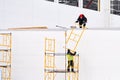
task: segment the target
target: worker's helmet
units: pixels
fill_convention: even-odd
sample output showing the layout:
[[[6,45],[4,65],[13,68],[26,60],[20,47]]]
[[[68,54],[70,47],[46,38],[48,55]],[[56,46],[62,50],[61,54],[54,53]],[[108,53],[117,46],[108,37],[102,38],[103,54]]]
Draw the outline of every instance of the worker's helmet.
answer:
[[[83,18],[84,16],[84,14],[80,14],[80,16],[78,17]]]

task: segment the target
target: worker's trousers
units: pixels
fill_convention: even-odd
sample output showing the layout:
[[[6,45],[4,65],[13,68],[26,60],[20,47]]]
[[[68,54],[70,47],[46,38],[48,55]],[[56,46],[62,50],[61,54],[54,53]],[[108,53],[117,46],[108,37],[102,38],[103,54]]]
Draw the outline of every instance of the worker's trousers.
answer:
[[[71,67],[71,71],[74,71],[74,64],[73,60],[69,60],[68,63],[67,70],[70,71],[70,67]]]

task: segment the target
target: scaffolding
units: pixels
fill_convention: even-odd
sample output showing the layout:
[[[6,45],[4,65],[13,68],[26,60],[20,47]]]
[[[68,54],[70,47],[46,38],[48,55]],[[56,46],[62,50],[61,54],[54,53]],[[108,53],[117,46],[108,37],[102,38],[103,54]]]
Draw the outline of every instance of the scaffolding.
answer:
[[[55,59],[55,56],[54,58],[55,52],[55,39],[45,38],[45,49],[44,47],[45,51],[44,50],[45,53],[44,60],[45,58],[44,62],[45,60],[44,65],[44,73],[45,71],[44,76],[44,80],[54,80],[55,74],[56,73],[50,73],[50,71],[53,71],[55,67],[55,61],[54,63]]]
[[[73,52],[75,52],[79,42],[83,34],[86,29],[87,28],[83,28],[83,29],[78,31],[78,33],[74,33],[76,32],[75,29],[72,29],[68,35],[69,36],[64,37],[67,38],[65,42],[65,48],[64,46],[65,50],[65,53],[57,53],[55,52],[55,48],[56,42],[55,44],[55,39],[53,39],[45,38],[45,54],[44,58],[45,56],[44,60],[45,58],[44,62],[45,60],[44,65],[44,74],[45,72],[44,76],[44,80],[56,80],[55,78],[58,72],[59,73],[64,73],[65,75],[65,76],[64,80],[79,80],[79,66],[80,68],[79,64],[80,66],[79,61],[79,54],[75,55],[73,61],[74,59],[74,72],[68,72],[67,69],[66,70],[68,63],[67,65],[66,50],[69,49]],[[65,64],[65,69],[61,70],[62,69],[57,69],[55,62],[55,57],[56,57],[59,56],[63,56],[65,60],[64,66]],[[71,46],[70,43],[74,43],[74,46],[70,47]],[[66,36],[66,32],[65,30],[65,34]]]
[[[11,33],[0,33],[0,69],[2,70],[2,74],[1,77],[2,75],[2,80],[11,80],[11,49],[12,45],[11,47],[12,42],[10,41],[12,41],[12,37]]]
[[[84,32],[87,28],[86,27],[84,28],[80,31],[76,32],[78,31],[75,31],[75,29],[71,29],[70,33],[69,33],[68,37],[66,36],[67,37],[66,42],[66,49],[69,49],[73,52],[75,52],[80,41]],[[80,66],[79,59],[79,54],[75,56],[74,57],[74,65],[75,63],[74,68],[77,72],[75,73],[68,73],[67,76],[67,80],[79,80],[79,64]],[[72,42],[72,46],[71,44]]]

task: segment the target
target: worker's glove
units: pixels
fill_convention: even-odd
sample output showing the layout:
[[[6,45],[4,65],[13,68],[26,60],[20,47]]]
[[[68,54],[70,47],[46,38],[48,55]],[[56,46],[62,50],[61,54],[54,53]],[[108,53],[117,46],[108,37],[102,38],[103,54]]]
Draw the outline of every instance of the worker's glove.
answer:
[[[74,52],[74,55],[76,55],[76,52]]]

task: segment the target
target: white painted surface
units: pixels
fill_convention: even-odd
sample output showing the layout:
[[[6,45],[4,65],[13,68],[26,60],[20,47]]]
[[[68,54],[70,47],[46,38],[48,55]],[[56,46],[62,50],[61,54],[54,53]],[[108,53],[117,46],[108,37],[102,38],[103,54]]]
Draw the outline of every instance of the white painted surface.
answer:
[[[19,31],[21,32],[17,31],[19,32],[13,32],[13,47],[12,52],[13,54],[12,61],[13,59],[12,64],[12,79],[15,80],[44,80],[44,43],[45,37],[49,38],[56,39],[56,43],[59,45],[56,45],[56,52],[64,52],[63,46],[65,45],[62,43],[66,42],[64,40],[64,32],[62,31],[59,32],[53,31],[54,32],[50,31],[45,31],[47,32],[43,31]]]
[[[100,10],[101,10],[100,12],[92,10],[87,9],[83,9],[82,6],[82,5],[79,6],[81,7],[75,7],[63,4],[59,4],[56,2],[51,2],[43,0],[18,0],[20,1],[12,0],[0,0],[0,29],[5,29],[13,27],[18,27],[35,26],[48,26],[48,28],[57,28],[54,26],[58,25],[66,27],[70,28],[68,27],[75,25],[74,23],[79,15],[81,13],[85,14],[88,19],[87,27],[88,26],[90,28],[120,28],[119,26],[120,24],[118,21],[120,20],[120,16],[110,15],[110,0],[104,0],[106,1],[101,0],[100,3],[101,5]],[[82,4],[82,1],[79,2],[81,2],[80,4]]]
[[[80,75],[79,79],[82,80],[120,80],[120,75],[119,77],[120,71],[120,62],[119,64],[120,58],[120,49],[119,51],[120,45],[120,31],[118,30],[89,30],[88,28],[84,34],[77,48],[77,53],[81,54],[80,55]],[[12,60],[12,79],[15,80],[39,80],[44,80],[44,39],[45,37],[56,38],[57,47],[56,52],[64,52],[63,45],[64,47],[64,32],[62,31],[58,32],[60,31],[14,31],[13,33],[12,31],[13,38],[12,55],[13,53]],[[57,68],[61,69],[65,68],[63,66],[64,62],[63,58],[56,58],[57,62],[56,63]],[[56,80],[61,80],[61,78],[64,79],[64,74],[56,74]]]
[[[88,28],[84,34],[77,48],[77,53],[81,54],[80,55],[80,75],[79,79],[82,80],[120,80],[120,75],[119,77],[120,71],[120,62],[119,64],[120,58],[120,49],[119,51],[120,45],[120,30],[89,30]],[[64,52],[64,47],[63,49],[64,43],[64,32],[62,31],[13,31],[12,33],[13,37],[12,56],[12,79],[15,80],[44,80],[44,38],[46,37],[55,38],[57,42],[56,47],[57,47],[56,52]],[[56,62],[57,68],[61,69],[65,68],[63,66],[64,63],[62,59],[61,58],[57,58],[55,59],[59,62]],[[56,79],[59,80],[64,79],[64,74],[56,74]]]
[[[106,30],[101,31],[97,30],[93,31],[90,30],[86,31],[82,39],[78,48],[80,51],[81,60],[80,63],[81,61],[81,66],[80,71],[81,69],[80,75],[81,73],[80,80],[119,80],[120,78],[119,76],[120,72],[120,68],[119,70],[120,65],[119,60],[120,60],[120,56],[119,52],[120,42],[119,44],[120,36],[119,38],[120,34],[119,35],[120,31],[114,31],[110,30],[106,31]]]

